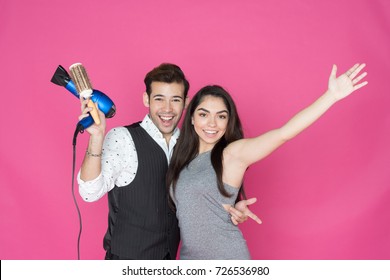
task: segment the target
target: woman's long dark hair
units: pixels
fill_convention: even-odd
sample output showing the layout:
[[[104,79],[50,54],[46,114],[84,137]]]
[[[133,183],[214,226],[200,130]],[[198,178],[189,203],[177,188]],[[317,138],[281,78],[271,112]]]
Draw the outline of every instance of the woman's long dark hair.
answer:
[[[192,99],[188,107],[183,123],[180,136],[175,147],[167,173],[167,185],[168,191],[171,185],[174,193],[181,171],[198,155],[199,149],[199,137],[194,129],[191,121],[195,110],[205,97],[209,96],[221,98],[227,108],[229,114],[227,127],[224,135],[216,144],[213,148],[211,154],[211,159],[212,165],[216,173],[218,189],[223,196],[230,197],[224,186],[222,181],[223,167],[223,149],[232,142],[243,138],[242,128],[235,104],[228,92],[218,85],[212,85],[204,87],[198,91]],[[241,186],[237,200],[239,200],[241,196],[245,198],[243,186]],[[173,206],[171,198],[169,203]]]

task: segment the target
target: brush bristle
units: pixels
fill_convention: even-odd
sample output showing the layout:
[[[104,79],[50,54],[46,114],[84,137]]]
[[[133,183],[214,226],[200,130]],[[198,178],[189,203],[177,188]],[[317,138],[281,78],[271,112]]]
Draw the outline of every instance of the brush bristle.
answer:
[[[86,98],[90,97],[92,93],[93,92],[91,83],[87,74],[86,70],[82,64],[80,63],[73,63],[69,68],[72,79],[76,86],[76,88],[78,92],[81,97]]]

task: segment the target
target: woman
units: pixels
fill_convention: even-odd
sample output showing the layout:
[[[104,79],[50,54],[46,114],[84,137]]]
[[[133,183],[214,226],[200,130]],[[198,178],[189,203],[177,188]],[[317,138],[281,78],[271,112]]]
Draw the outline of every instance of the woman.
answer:
[[[225,209],[233,204],[240,192],[244,174],[250,165],[264,158],[280,146],[297,135],[314,122],[334,104],[349,95],[354,91],[366,85],[367,81],[361,82],[367,73],[359,74],[366,64],[357,64],[336,79],[337,68],[334,64],[329,80],[328,89],[319,99],[296,115],[283,126],[254,138],[243,139],[241,125],[235,105],[229,94],[220,86],[208,86],[201,89],[193,98],[188,107],[183,124],[180,137],[176,145],[167,176],[167,180],[172,199],[175,205],[180,228],[182,244],[180,255],[180,259],[250,259],[250,255],[245,241],[239,229],[230,222],[229,216]]]

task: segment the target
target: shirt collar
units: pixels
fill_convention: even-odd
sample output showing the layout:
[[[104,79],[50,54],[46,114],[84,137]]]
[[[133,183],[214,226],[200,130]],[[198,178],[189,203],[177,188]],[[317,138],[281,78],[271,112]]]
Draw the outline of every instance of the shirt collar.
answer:
[[[144,117],[144,118],[140,125],[141,127],[145,129],[145,130],[152,138],[157,139],[162,139],[164,138],[162,134],[150,118],[148,114]],[[180,130],[176,127],[173,132],[170,142],[174,141],[175,144],[180,134]]]

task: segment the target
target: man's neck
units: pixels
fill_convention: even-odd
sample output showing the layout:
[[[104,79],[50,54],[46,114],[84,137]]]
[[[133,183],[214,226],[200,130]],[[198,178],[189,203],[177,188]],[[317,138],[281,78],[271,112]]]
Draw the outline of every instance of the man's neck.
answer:
[[[166,135],[168,134],[163,134],[163,136],[167,144],[168,148],[169,148],[170,138],[171,140],[172,134]]]

